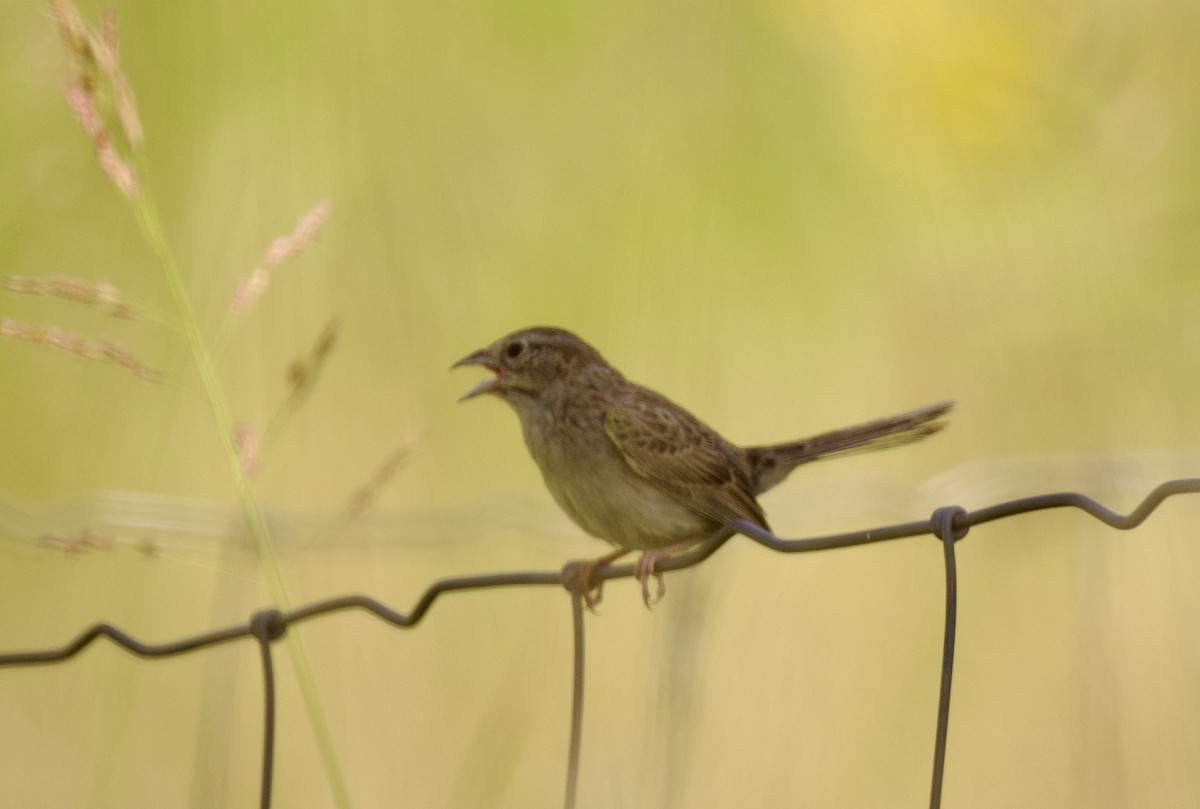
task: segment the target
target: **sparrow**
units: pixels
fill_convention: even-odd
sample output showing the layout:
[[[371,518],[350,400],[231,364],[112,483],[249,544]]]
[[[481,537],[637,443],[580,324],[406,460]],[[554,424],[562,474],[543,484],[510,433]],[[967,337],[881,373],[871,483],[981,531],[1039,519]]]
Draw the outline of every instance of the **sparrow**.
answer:
[[[781,444],[743,448],[730,442],[685,409],[664,396],[625,378],[596,349],[568,330],[544,326],[517,330],[466,356],[451,367],[481,366],[494,374],[470,389],[459,401],[490,394],[506,402],[517,414],[526,446],[555,502],[582,530],[615,546],[611,553],[571,568],[566,586],[578,589],[591,610],[601,601],[603,580],[595,580],[596,571],[634,550],[642,552],[634,570],[647,607],[665,595],[665,584],[656,567],[663,559],[688,550],[728,522],[738,519],[771,530],[756,497],[784,480],[799,465],[827,457],[905,445],[940,431],[954,402],[944,401],[897,415]],[[656,599],[651,599],[649,579],[657,579]]]

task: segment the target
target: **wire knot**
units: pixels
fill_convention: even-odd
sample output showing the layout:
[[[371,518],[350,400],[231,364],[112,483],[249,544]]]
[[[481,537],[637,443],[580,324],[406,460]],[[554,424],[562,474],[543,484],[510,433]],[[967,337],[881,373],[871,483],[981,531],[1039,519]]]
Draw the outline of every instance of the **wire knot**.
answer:
[[[282,612],[276,609],[265,609],[255,613],[250,622],[250,630],[252,635],[262,642],[269,643],[282,638],[287,629],[287,623]]]
[[[946,506],[936,509],[933,513],[930,520],[932,533],[940,540],[944,542],[949,538],[956,542],[965,537],[970,529],[968,525],[955,525],[956,520],[966,515],[967,511],[960,506]]]

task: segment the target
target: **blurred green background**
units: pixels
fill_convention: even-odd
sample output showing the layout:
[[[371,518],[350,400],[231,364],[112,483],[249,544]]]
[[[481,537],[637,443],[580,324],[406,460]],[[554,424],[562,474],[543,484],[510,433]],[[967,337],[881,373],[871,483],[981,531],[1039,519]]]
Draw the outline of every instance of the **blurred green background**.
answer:
[[[631,377],[674,397],[738,443],[790,439],[950,397],[960,401],[948,432],[920,446],[803,469],[763,500],[776,531],[797,537],[920,518],[942,503],[976,507],[1022,495],[1076,488],[1127,511],[1158,481],[1200,473],[1200,94],[1200,7],[1194,2],[662,2],[142,3],[119,4],[123,65],[139,100],[152,191],[206,337],[214,344],[236,284],[314,202],[331,199],[334,213],[316,242],[277,271],[265,296],[227,330],[215,360],[234,418],[263,430],[285,398],[287,368],[337,316],[341,335],[315,390],[274,429],[254,480],[294,603],[362,591],[405,611],[436,577],[521,568],[547,569],[605,550],[558,514],[525,453],[514,416],[497,402],[454,403],[479,375],[446,370],[453,361],[511,329],[545,322],[578,331]],[[943,576],[938,545],[928,539],[786,559],[736,540],[699,569],[669,575],[667,601],[648,614],[628,581],[610,586],[600,616],[590,618],[580,807],[924,806],[927,798],[940,660]],[[1199,503],[1180,497],[1128,536],[1076,514],[1041,513],[978,529],[960,547],[960,632],[945,793],[947,807],[1200,806]],[[0,292],[0,316],[117,338],[167,378],[160,385],[41,345],[0,341],[0,651],[57,646],[100,619],[154,642],[241,621],[270,599],[237,509],[234,487],[184,338],[168,324],[117,321],[67,302]],[[468,594],[439,602],[419,630],[396,632],[363,615],[338,615],[300,628],[353,806],[552,807],[560,801],[569,717],[570,627],[567,597],[545,588]],[[0,789],[14,806],[201,807],[252,804],[257,793],[261,706],[256,651],[249,642],[167,661],[141,662],[102,643],[63,666],[0,671]],[[147,307],[173,309],[161,266],[139,233],[131,208],[105,178],[63,98],[68,63],[47,7],[3,0],[0,63],[0,273],[106,278]],[[277,806],[336,805],[287,656],[281,649]],[[398,447],[411,447],[409,460],[359,520],[344,519],[347,500]],[[77,554],[52,545],[87,530],[109,542]]]

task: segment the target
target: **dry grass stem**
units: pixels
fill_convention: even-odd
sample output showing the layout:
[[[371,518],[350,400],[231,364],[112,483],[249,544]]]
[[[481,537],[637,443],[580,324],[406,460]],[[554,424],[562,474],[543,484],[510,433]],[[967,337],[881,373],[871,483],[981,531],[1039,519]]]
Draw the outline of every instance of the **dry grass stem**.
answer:
[[[96,149],[100,165],[103,171],[124,195],[134,201],[140,193],[140,188],[135,171],[131,164],[124,160],[113,146],[110,139],[105,137],[96,141]]]
[[[257,266],[245,279],[238,284],[230,306],[231,311],[237,313],[245,310],[265,291],[269,284],[271,271],[299,251],[311,241],[330,216],[332,209],[331,203],[326,200],[317,204],[299,220],[291,233],[274,240]]]
[[[248,477],[253,475],[257,470],[261,456],[261,437],[250,425],[244,422],[239,422],[234,425],[233,439],[238,452],[238,457],[242,470]]]
[[[340,327],[340,318],[333,318],[326,325],[318,337],[307,357],[294,360],[288,367],[287,375],[288,395],[270,420],[261,438],[254,447],[255,454],[259,453],[259,445],[268,443],[276,434],[285,419],[293,410],[301,405],[304,399],[315,385],[321,371],[336,342]],[[240,454],[242,444],[238,444]]]
[[[93,95],[80,84],[68,84],[65,91],[68,103],[87,136],[94,141],[104,133],[104,125],[97,110]]]
[[[97,534],[90,529],[86,529],[76,536],[71,536],[49,533],[41,535],[38,539],[38,544],[45,548],[60,550],[66,554],[80,554],[90,551],[114,551],[117,543],[113,537]]]
[[[130,85],[120,68],[116,15],[108,11],[97,30],[90,30],[71,0],[50,0],[75,73],[66,87],[68,102],[92,142],[101,167],[132,205],[140,230],[161,263],[164,277],[176,306],[179,329],[185,337],[216,424],[241,509],[259,557],[261,569],[277,610],[288,611],[290,599],[263,511],[254,496],[242,465],[253,455],[246,440],[236,447],[227,398],[218,378],[209,346],[205,344],[180,268],[150,194],[142,193],[135,165],[141,166],[143,131]],[[0,336],[55,346],[73,353],[122,365],[140,378],[157,380],[161,377],[117,343],[104,339],[91,340],[54,327],[31,325],[2,318]],[[286,640],[292,659],[292,670],[308,712],[337,806],[350,806],[349,794],[312,672],[298,634],[292,632]],[[273,260],[289,255],[310,239],[330,212],[327,202],[305,217],[286,241],[268,255]],[[268,278],[264,277],[254,282],[260,293]]]
[[[115,317],[131,320],[140,319],[141,315],[139,311],[123,300],[120,290],[108,280],[93,282],[84,279],[60,275],[37,277],[14,275],[6,275],[3,280],[3,286],[9,291],[24,294],[49,296],[93,306],[100,306],[109,314]]]
[[[160,383],[162,376],[160,372],[147,366],[117,341],[106,338],[89,338],[56,326],[29,324],[9,318],[0,318],[0,336],[31,343],[47,345],[89,359],[117,364],[129,370],[141,380]]]
[[[369,481],[353,493],[347,505],[347,518],[352,519],[358,517],[379,497],[398,472],[412,455],[416,441],[410,438],[400,447],[391,453],[380,466]]]
[[[307,394],[315,384],[316,380],[337,340],[340,329],[340,318],[333,318],[324,327],[306,358],[293,361],[288,369],[288,382],[293,400],[298,400]]]
[[[144,134],[131,87],[120,68],[116,10],[112,6],[105,10],[99,34],[91,35],[90,42],[98,64],[108,80],[112,93],[117,118],[127,139],[132,146],[139,146],[143,141]]]
[[[291,234],[276,239],[269,248],[260,265],[269,270],[285,261],[309,243],[331,215],[331,203],[327,199],[318,203],[303,216],[297,223]]]
[[[51,5],[58,23],[61,36],[71,52],[76,64],[85,62],[92,58],[89,43],[90,38],[88,30],[77,8],[68,0],[52,0]]]
[[[62,38],[71,55],[76,77],[66,88],[67,101],[88,137],[92,140],[101,168],[125,196],[132,200],[138,197],[140,188],[130,155],[121,153],[114,141],[102,110],[108,108],[119,124],[130,149],[142,144],[143,132],[130,85],[120,69],[115,11],[106,12],[101,31],[90,30],[76,8],[67,0],[53,0],[53,6]],[[101,104],[101,90],[107,88],[107,104]]]

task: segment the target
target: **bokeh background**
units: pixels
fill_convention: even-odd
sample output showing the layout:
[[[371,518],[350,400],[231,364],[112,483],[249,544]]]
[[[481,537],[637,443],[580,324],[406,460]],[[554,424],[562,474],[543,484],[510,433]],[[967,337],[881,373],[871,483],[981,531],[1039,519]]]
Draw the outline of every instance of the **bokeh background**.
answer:
[[[361,591],[406,610],[436,577],[560,565],[604,550],[556,512],[522,446],[515,418],[496,401],[454,402],[479,373],[446,370],[458,358],[511,329],[543,322],[575,329],[621,367],[744,444],[794,438],[949,397],[960,401],[950,431],[923,445],[806,468],[763,500],[780,535],[805,536],[920,518],[942,503],[975,507],[1022,495],[1077,488],[1125,511],[1160,480],[1200,473],[1200,94],[1200,6],[1190,0],[1151,2],[673,2],[163,3],[119,2],[122,59],[146,127],[144,184],[154,198],[235,419],[263,431],[284,402],[288,367],[336,317],[340,338],[311,394],[275,421],[254,480],[293,603]],[[64,103],[67,58],[45,5],[2,0],[0,63],[0,273],[106,279],[169,323],[116,321],[90,308],[0,290],[0,315],[118,339],[166,377],[160,384],[44,346],[0,341],[0,650],[57,646],[100,619],[154,642],[240,621],[270,601],[208,406],[158,261]],[[923,806],[927,800],[942,631],[941,550],[930,538],[787,559],[735,540],[701,568],[669,575],[667,601],[647,613],[631,583],[612,584],[590,631],[580,807]],[[1199,503],[1180,497],[1133,534],[1118,534],[1078,514],[1041,513],[978,529],[960,547],[960,630],[944,800],[949,807],[1200,806]],[[363,615],[341,615],[299,628],[328,727],[315,730],[281,648],[277,805],[338,806],[316,739],[335,749],[351,806],[526,807],[560,803],[569,717],[570,625],[567,597],[544,588],[468,594],[440,602],[418,630],[399,632]],[[102,643],[63,666],[0,671],[0,789],[14,806],[199,807],[252,804],[257,794],[261,701],[256,651],[248,642],[166,661],[141,662]],[[331,220],[243,317],[227,318],[230,297],[271,243],[320,199],[332,201]],[[346,519],[347,501],[399,449],[406,460],[358,519]],[[98,541],[70,552],[59,543],[87,532]]]

